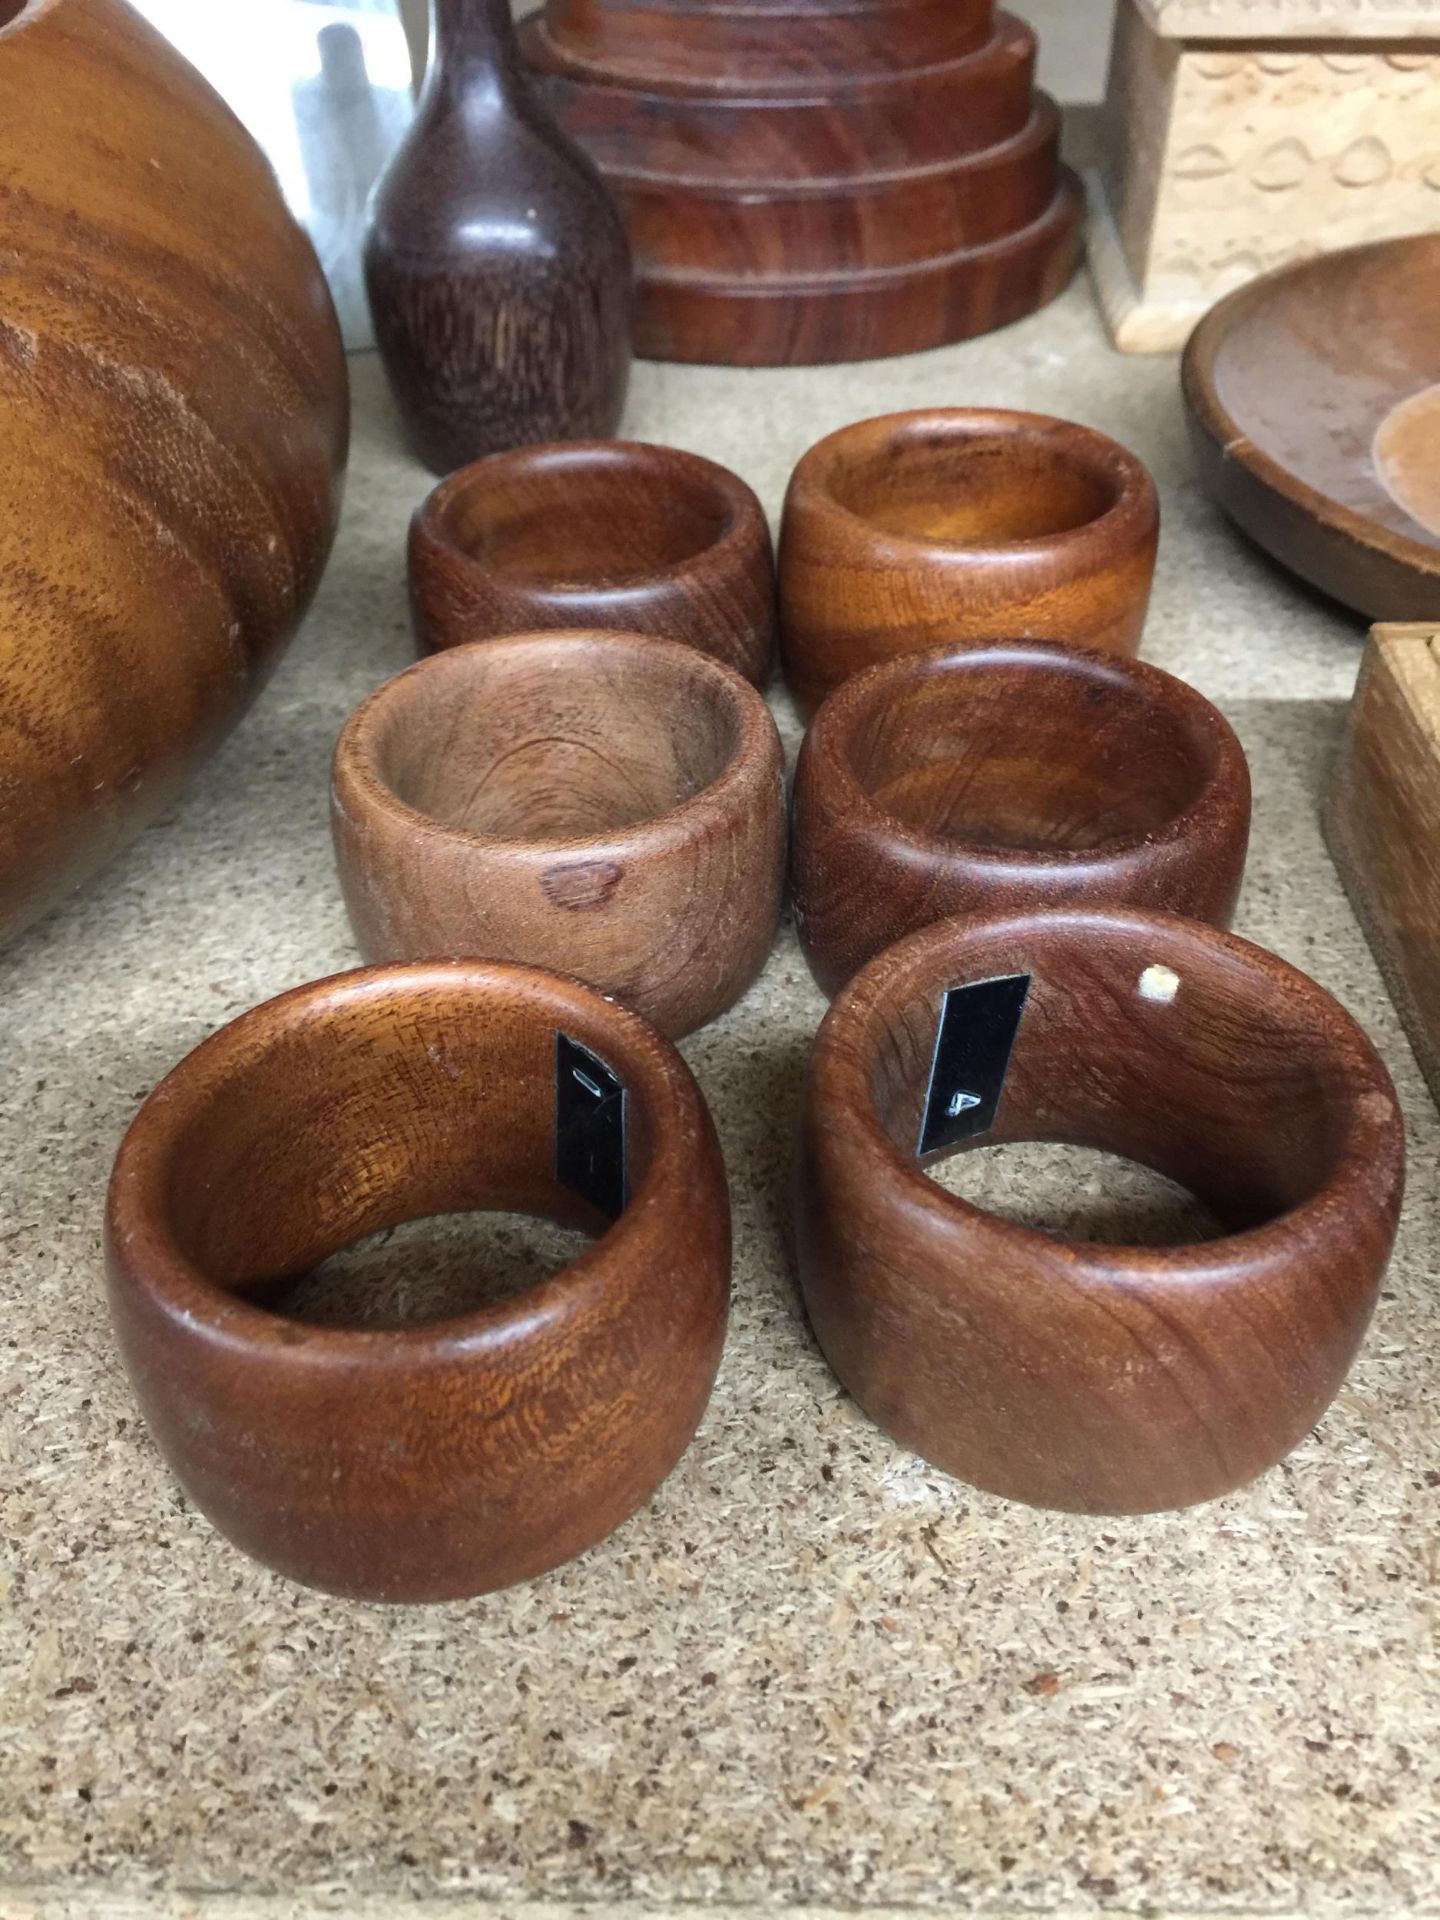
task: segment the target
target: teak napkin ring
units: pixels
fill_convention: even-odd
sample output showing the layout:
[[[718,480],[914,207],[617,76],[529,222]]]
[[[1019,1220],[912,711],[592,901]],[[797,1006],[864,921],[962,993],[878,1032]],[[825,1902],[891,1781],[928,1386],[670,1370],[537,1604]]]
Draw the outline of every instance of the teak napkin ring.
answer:
[[[1155,667],[1098,650],[1020,640],[968,644],[899,658],[853,677],[825,702],[805,737],[795,781],[792,844],[793,894],[802,946],[819,985],[832,996],[869,958],[911,931],[945,917],[1047,907],[1124,905],[1158,909],[1228,925],[1242,880],[1249,836],[1251,792],[1247,762],[1230,725],[1198,691]]]
[[[1070,641],[1134,655],[1141,642],[1157,552],[1160,510],[1154,482],[1141,461],[1108,437],[1076,424],[1027,413],[965,409],[896,414],[852,425],[819,442],[799,461],[788,490],[780,543],[781,647],[786,682],[806,715],[848,676],[900,653],[954,641],[1011,634]]]
[[[904,1445],[979,1488],[1037,1505],[1089,1512],[1135,1512],[1185,1506],[1235,1489],[1281,1459],[1312,1429],[1343,1381],[1368,1323],[1396,1230],[1404,1179],[1404,1128],[1390,1078],[1366,1037],[1328,993],[1277,957],[1200,922],[1114,910],[948,921],[922,930],[875,959],[838,997],[820,1030],[808,1075],[798,1196],[799,1269],[812,1325],[832,1367],[863,1408]],[[1213,1210],[1226,1236],[1198,1245],[1154,1247],[1078,1243],[1015,1224],[957,1198],[928,1177],[924,1165],[961,1146],[1042,1139],[1108,1150],[1172,1176]]]
[[[289,1577],[347,1597],[434,1602],[496,1589],[556,1566],[604,1537],[649,1498],[683,1453],[706,1405],[722,1348],[728,1303],[731,1227],[723,1164],[705,1103],[681,1057],[644,1020],[577,983],[519,967],[436,964],[360,971],[297,989],[246,1014],[194,1050],[146,1100],[122,1144],[110,1186],[106,1235],[111,1309],[127,1368],[159,1448],[196,1504],[235,1545]],[[523,1293],[460,1317],[388,1331],[305,1324],[254,1304],[274,1283],[306,1272],[354,1239],[417,1217],[462,1210],[522,1210],[600,1233],[572,1264]]]
[[[732,666],[758,687],[769,679],[775,647],[776,595],[773,549],[767,519],[753,490],[725,467],[683,450],[614,440],[532,446],[491,456],[451,475],[421,504],[412,521],[409,545],[410,595],[415,632],[422,652],[531,629],[603,628],[653,633],[684,642]]]
[[[504,959],[571,973],[639,1010],[673,1037],[693,1031],[732,1005],[760,973],[774,941],[784,883],[783,752],[763,698],[733,670],[675,641],[603,632],[515,635],[439,653],[386,683],[350,717],[335,755],[332,818],[340,877],[360,953],[373,963],[434,956]]]

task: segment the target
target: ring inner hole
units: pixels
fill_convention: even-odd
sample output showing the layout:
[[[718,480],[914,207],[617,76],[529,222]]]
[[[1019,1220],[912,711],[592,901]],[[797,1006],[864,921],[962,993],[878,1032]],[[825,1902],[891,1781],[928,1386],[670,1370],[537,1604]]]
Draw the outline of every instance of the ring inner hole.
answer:
[[[982,1141],[930,1169],[935,1183],[988,1212],[1038,1231],[1079,1242],[1156,1246],[1199,1243],[1221,1237],[1227,1230],[1215,1214],[1183,1186],[1129,1158],[1097,1150],[1040,1142],[1015,1142],[998,1146]]]
[[[1054,440],[1034,431],[951,433],[922,431],[899,434],[884,452],[842,462],[830,479],[830,489],[837,502],[875,528],[899,537],[979,547],[1061,536],[1092,524],[1116,505],[1122,493],[1118,478],[1060,451]]]
[[[1216,768],[1216,740],[1104,667],[1012,653],[950,664],[857,716],[845,746],[852,774],[877,808],[919,834],[960,845],[1028,852],[1093,852],[1137,840],[1161,830],[1196,802]]]
[[[698,795],[721,778],[739,751],[743,722],[726,688],[699,674],[681,676],[641,648],[619,650],[599,644],[509,651],[499,645],[475,655],[442,656],[444,669],[417,672],[394,693],[374,738],[377,774],[402,802],[447,827],[508,841],[543,843],[600,836],[655,819]]]
[[[387,1010],[373,1002],[354,1004],[290,1027],[217,1080],[206,1109],[177,1142],[163,1203],[171,1235],[184,1257],[210,1281],[284,1317],[349,1325],[399,1325],[465,1311],[534,1286],[611,1225],[555,1175],[555,1024],[538,1010],[452,1005],[433,995]],[[628,1135],[630,1187],[643,1180],[649,1152],[641,1103],[631,1097]],[[604,1042],[583,1034],[584,1042],[604,1054]]]
[[[514,1213],[466,1212],[410,1220],[349,1243],[305,1274],[263,1290],[263,1302],[270,1311],[310,1324],[350,1328],[392,1329],[462,1316],[526,1293],[579,1257],[594,1236],[548,1219]]]
[[[557,591],[623,587],[667,573],[706,552],[725,536],[733,522],[729,502],[691,471],[642,459],[607,460],[576,456],[533,467],[489,485],[477,484],[457,497],[448,515],[448,535],[467,555],[500,573]]]

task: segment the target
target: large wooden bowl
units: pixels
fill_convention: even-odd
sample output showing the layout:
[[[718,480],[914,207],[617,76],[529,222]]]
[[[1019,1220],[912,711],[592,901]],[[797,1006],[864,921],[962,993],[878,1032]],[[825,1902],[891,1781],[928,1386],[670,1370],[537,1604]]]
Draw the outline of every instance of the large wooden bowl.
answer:
[[[1280,564],[1372,619],[1407,621],[1440,616],[1440,232],[1346,249],[1264,276],[1221,301],[1197,327],[1184,358],[1184,393],[1204,483],[1226,512]]]
[[[267,162],[231,112],[177,53],[120,0],[0,0],[0,121],[4,142],[4,243],[0,250],[0,939],[17,931],[75,887],[155,816],[250,703],[298,622],[318,582],[334,534],[348,433],[347,376],[335,313],[313,249],[284,207]]]

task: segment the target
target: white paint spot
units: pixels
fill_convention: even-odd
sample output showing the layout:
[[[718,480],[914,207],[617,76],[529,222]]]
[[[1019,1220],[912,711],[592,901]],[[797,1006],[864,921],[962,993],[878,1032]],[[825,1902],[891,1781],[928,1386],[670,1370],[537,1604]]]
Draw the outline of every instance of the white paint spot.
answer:
[[[1179,975],[1166,966],[1156,964],[1147,968],[1140,977],[1139,990],[1141,997],[1154,1003],[1166,1005],[1173,1003],[1178,994],[1181,984]]]

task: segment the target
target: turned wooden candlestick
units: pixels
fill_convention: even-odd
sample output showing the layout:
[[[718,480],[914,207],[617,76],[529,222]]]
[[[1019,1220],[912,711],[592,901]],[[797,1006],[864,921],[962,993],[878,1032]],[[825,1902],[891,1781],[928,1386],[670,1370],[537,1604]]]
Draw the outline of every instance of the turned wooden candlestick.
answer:
[[[625,214],[638,269],[637,348],[648,357],[753,364],[847,360],[932,347],[1018,319],[1061,291],[1077,260],[1081,205],[1076,180],[1058,161],[1058,115],[1034,86],[1036,42],[1031,29],[982,0],[846,0],[780,8],[744,0],[713,8],[666,0],[631,7],[602,0],[548,0],[525,26],[521,40],[556,112],[596,158]]]
[[[784,886],[783,753],[773,719],[760,695],[731,669],[676,641],[599,631],[512,636],[441,652],[384,685],[348,720],[335,752],[332,818],[341,881],[359,949],[371,961],[447,956],[516,960],[573,974],[643,1012],[672,1037],[688,1033],[726,1010],[758,976],[773,943]]]
[[[377,341],[408,433],[421,460],[441,474],[493,451],[529,442],[610,434],[619,423],[630,376],[631,261],[620,217],[594,166],[540,103],[519,56],[508,0],[431,0],[431,60],[414,124],[377,188],[364,264]]]
[[[1367,1325],[1397,1225],[1403,1186],[1404,1128],[1390,1077],[1363,1033],[1330,995],[1283,961],[1229,934],[1175,917],[1112,910],[1017,914],[929,926],[876,958],[835,1001],[816,1041],[807,1087],[798,1193],[799,1266],[812,1325],[836,1373],[878,1424],[939,1467],[989,1491],[1040,1505],[1089,1512],[1135,1512],[1188,1505],[1236,1488],[1279,1460],[1313,1428],[1343,1381]],[[953,1147],[1051,1140],[1118,1153],[1180,1181],[1219,1218],[1222,1238],[1165,1248],[1074,1242],[1010,1222],[946,1192],[925,1171]],[[994,1026],[998,983],[1029,987],[1006,1072],[1006,1033]],[[938,1113],[942,1146],[922,1163],[918,1153]],[[979,989],[990,1024],[955,994]],[[967,1124],[967,1099],[987,1130],[945,1135]]]
[[[707,1402],[725,1334],[730,1258],[728,1193],[717,1141],[701,1095],[679,1054],[641,1019],[579,984],[526,969],[465,964],[373,969],[302,987],[239,1018],[182,1061],[145,1102],[124,1140],[111,1181],[106,1229],[110,1306],[126,1365],[155,1439],[194,1503],[239,1547],[289,1577],[344,1596],[385,1601],[445,1601],[505,1586],[560,1564],[603,1537],[649,1498],[687,1446]],[[424,1216],[466,1210],[521,1211],[597,1234],[572,1265],[525,1292],[457,1318],[391,1330],[303,1324],[255,1302],[279,1281],[305,1273],[355,1239]],[[558,1131],[568,1095],[561,1037],[584,1048],[623,1087],[622,1171],[630,1199],[612,1222],[585,1191],[584,1165]]]
[[[894,655],[954,641],[1015,635],[1071,641],[1133,655],[1142,637],[1158,546],[1159,506],[1153,480],[1138,459],[1107,437],[1081,426],[1032,414],[970,409],[894,414],[847,427],[819,442],[799,462],[788,490],[780,546],[781,639],[784,676],[806,714],[848,676]]]
[[[806,735],[795,778],[792,845],[793,892],[802,945],[818,984],[832,995],[872,956],[914,929],[951,916],[1061,906],[1140,905],[1228,924],[1244,876],[1252,792],[1244,753],[1229,724],[1201,694],[1157,668],[1110,653],[1036,641],[996,641],[903,656],[850,679],[824,703]]]
[[[653,633],[694,646],[733,667],[758,687],[769,678],[775,643],[776,610],[773,550],[767,520],[754,491],[723,466],[678,449],[598,440],[536,447],[493,456],[449,477],[423,503],[412,520],[409,548],[410,595],[417,641],[426,652],[484,638],[548,628],[602,628]]]

